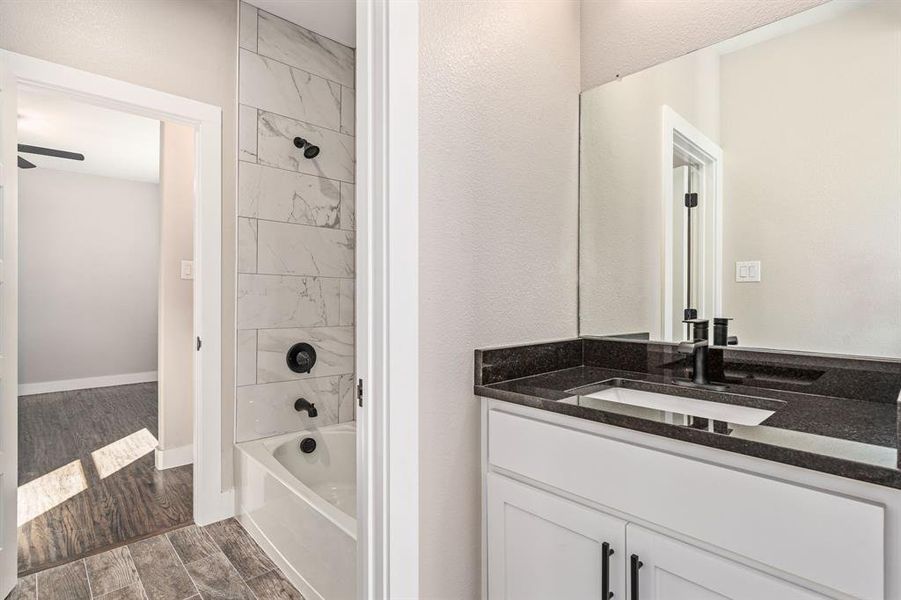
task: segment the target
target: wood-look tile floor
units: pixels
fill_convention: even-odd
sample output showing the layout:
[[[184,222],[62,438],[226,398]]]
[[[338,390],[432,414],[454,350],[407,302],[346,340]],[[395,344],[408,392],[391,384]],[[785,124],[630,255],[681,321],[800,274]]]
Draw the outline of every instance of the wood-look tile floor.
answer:
[[[20,523],[18,541],[19,574],[32,573],[192,523],[192,469],[190,465],[161,471],[155,470],[153,448],[157,434],[157,391],[155,383],[140,384],[26,396],[19,398],[19,449]]]
[[[17,586],[8,600],[303,600],[302,596],[281,573],[235,519],[228,519],[202,528],[192,525],[20,578]]]

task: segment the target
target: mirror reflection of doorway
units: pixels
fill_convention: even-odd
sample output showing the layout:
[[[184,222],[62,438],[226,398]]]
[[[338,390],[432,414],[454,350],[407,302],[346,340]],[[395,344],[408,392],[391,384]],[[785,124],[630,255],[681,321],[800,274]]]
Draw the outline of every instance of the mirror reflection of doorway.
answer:
[[[663,267],[664,309],[661,340],[674,341],[690,339],[691,332],[684,320],[697,318],[712,319],[717,316],[721,299],[722,277],[721,272],[722,250],[721,220],[722,216],[722,149],[668,107],[664,107],[664,168],[665,228],[664,236],[666,250]]]

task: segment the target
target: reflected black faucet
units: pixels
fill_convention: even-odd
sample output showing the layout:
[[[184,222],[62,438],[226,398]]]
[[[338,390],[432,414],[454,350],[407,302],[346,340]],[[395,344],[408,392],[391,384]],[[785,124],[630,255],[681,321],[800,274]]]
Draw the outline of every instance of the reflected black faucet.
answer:
[[[692,325],[692,340],[681,342],[677,349],[679,353],[693,355],[693,372],[691,381],[677,380],[673,381],[679,385],[703,387],[714,390],[726,390],[725,386],[711,384],[707,375],[708,352],[710,344],[709,337],[709,321],[705,319],[687,319],[682,322]]]
[[[709,321],[705,319],[687,319],[682,322],[692,325],[692,341],[682,341],[678,347],[678,352],[693,355],[693,361],[694,365],[692,383],[699,385],[708,385],[709,383],[706,374],[706,367],[709,344]]]
[[[300,398],[295,401],[294,406],[295,410],[299,412],[305,411],[310,418],[314,418],[318,416],[318,412],[314,404],[309,402],[304,398]]]

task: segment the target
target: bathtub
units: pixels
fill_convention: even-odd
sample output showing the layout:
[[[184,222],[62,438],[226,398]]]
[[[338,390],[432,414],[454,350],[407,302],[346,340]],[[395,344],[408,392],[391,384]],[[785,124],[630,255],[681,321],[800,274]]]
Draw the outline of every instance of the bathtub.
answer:
[[[351,422],[237,444],[236,463],[238,518],[250,534],[276,563],[307,600],[350,600],[356,598],[356,554],[355,475],[356,471],[355,424]],[[316,449],[308,455],[300,451],[300,441],[308,437],[316,440]]]

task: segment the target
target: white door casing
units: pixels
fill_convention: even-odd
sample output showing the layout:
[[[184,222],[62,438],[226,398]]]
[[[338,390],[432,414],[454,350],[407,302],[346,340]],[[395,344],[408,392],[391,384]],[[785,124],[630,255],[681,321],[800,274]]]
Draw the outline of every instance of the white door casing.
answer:
[[[16,82],[4,57],[0,54],[0,234],[2,238],[0,262],[0,598],[4,598],[16,584],[17,564],[17,401],[17,140]]]
[[[419,502],[418,255],[418,94],[419,2],[400,0],[364,0],[357,2],[356,147],[356,371],[364,386],[363,401],[357,408],[357,554],[358,598],[419,598]]]
[[[222,457],[231,450],[222,446],[221,407],[222,378],[221,323],[221,303],[222,149],[221,144],[222,112],[220,107],[31,57],[0,50],[0,62],[5,66],[7,85],[65,95],[83,102],[151,118],[191,126],[195,131],[194,284],[194,335],[202,339],[202,347],[194,355],[194,430],[193,509],[195,522],[204,525],[234,515],[234,490],[223,488]],[[15,357],[16,343],[15,287],[9,294],[11,302],[3,301],[0,341],[12,351],[12,363],[4,357],[3,378],[0,393],[15,397],[16,371]],[[15,250],[16,214],[14,203],[10,214],[7,206],[3,222],[6,277],[15,284],[16,271]],[[4,101],[4,124],[9,120],[15,132],[16,106]],[[4,161],[7,147],[12,146],[12,161],[15,166],[15,134],[12,140],[3,137]],[[0,409],[6,410],[5,396],[0,395]],[[12,182],[15,193],[15,174],[13,169]],[[5,286],[0,286],[0,296],[4,295]],[[0,530],[0,536],[7,536],[6,530]],[[4,168],[4,178],[11,169]],[[15,494],[12,501],[15,516]],[[0,431],[9,426],[0,424]]]

